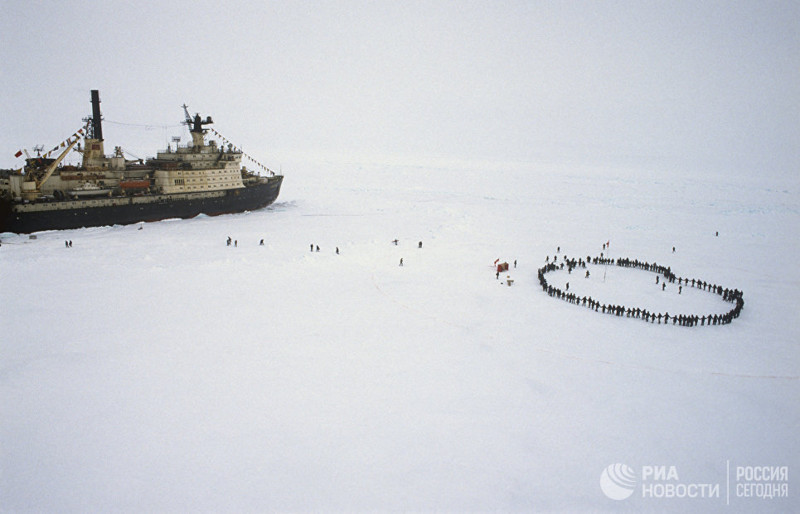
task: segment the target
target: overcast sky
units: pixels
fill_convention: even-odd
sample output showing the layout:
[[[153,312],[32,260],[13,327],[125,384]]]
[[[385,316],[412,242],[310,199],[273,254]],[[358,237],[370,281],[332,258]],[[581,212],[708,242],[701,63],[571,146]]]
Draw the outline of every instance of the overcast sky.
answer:
[[[800,161],[800,1],[683,2],[401,1],[354,2],[246,1],[70,2],[6,1],[0,29],[3,52],[3,79],[0,88],[3,122],[0,132],[0,168],[18,165],[14,152],[40,144],[51,147],[75,132],[90,111],[89,89],[100,89],[107,153],[117,144],[149,156],[180,128],[159,128],[180,123],[183,104],[215,119],[215,128],[266,163],[295,158],[446,159],[517,161],[559,160],[595,163],[796,175]],[[151,125],[151,130],[135,129],[152,139],[142,143],[131,127],[110,122]]]

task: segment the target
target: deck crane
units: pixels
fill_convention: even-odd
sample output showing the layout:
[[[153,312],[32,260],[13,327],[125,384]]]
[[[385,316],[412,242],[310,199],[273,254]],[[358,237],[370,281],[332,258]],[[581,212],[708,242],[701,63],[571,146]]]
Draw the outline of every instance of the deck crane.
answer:
[[[40,190],[42,185],[49,179],[57,167],[66,156],[79,141],[81,139],[76,137],[65,149],[45,170],[43,177],[35,182],[36,184],[36,189]]]
[[[22,197],[28,200],[33,200],[42,195],[42,187],[46,181],[50,178],[60,163],[74,147],[79,142],[80,138],[75,137],[59,155],[59,156],[50,163],[44,168],[33,168],[33,165],[28,164],[31,168],[26,172],[26,178],[22,185]],[[28,159],[29,163],[38,159]]]

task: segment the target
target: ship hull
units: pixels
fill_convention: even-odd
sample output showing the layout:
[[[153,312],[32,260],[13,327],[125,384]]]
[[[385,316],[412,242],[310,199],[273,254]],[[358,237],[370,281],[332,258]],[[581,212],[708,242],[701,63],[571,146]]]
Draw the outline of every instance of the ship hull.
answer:
[[[212,216],[256,210],[267,206],[275,201],[279,194],[283,176],[268,177],[243,188],[211,192],[162,195],[148,195],[112,198],[57,201],[14,205],[2,200],[0,207],[0,232],[29,233],[48,230],[57,230],[110,225],[121,225],[175,218],[191,218],[201,214]]]

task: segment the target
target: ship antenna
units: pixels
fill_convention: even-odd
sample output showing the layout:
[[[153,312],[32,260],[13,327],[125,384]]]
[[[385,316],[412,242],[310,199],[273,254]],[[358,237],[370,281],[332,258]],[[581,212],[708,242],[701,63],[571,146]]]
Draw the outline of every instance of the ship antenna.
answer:
[[[188,106],[184,103],[182,106],[184,110],[185,114],[185,121],[187,125],[191,125],[192,123],[192,119],[190,115],[188,110]]]
[[[202,120],[198,112],[193,119],[188,111],[188,107],[185,103],[183,106],[185,114],[185,119],[184,124],[190,127],[190,132],[195,133],[203,134],[207,131],[201,127],[204,125],[213,123],[212,117],[207,116],[206,120]]]

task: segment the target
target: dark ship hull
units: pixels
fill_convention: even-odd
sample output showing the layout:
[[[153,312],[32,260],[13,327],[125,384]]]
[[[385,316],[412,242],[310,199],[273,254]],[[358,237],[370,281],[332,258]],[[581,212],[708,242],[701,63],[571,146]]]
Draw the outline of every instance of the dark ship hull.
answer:
[[[283,177],[279,175],[274,177],[262,178],[256,183],[248,185],[244,188],[211,192],[137,196],[114,198],[101,198],[39,202],[15,206],[0,199],[0,232],[29,233],[47,230],[74,229],[78,228],[111,225],[121,225],[175,218],[189,219],[203,213],[210,216],[256,210],[270,205],[278,197]]]

